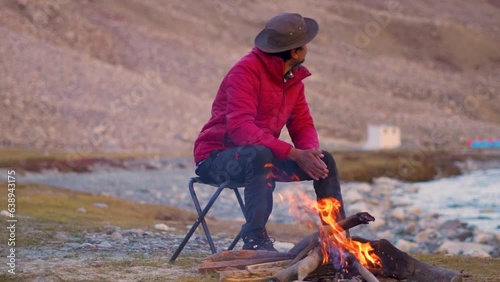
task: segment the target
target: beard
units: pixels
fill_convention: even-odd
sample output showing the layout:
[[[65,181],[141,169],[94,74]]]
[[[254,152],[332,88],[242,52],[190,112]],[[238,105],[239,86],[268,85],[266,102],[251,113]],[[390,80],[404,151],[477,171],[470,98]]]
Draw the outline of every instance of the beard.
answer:
[[[304,63],[305,59],[302,59],[302,60],[298,62],[294,65],[293,64],[292,70],[294,68],[298,68],[299,67]]]

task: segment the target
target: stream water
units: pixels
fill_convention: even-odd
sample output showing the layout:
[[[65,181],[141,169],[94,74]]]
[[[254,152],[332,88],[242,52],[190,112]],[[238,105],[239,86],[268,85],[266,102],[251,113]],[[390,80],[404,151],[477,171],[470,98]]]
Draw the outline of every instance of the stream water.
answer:
[[[444,178],[432,181],[415,183],[420,189],[416,196],[413,200],[415,205],[426,211],[431,211],[438,214],[444,219],[458,219],[469,224],[476,225],[479,229],[490,232],[500,232],[500,169],[488,169],[486,170],[480,170],[454,177]]]

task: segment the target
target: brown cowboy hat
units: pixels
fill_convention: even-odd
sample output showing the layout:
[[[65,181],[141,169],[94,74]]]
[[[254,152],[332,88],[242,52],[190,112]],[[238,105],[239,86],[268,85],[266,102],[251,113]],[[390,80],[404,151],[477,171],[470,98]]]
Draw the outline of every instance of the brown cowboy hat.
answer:
[[[282,13],[268,20],[265,27],[255,38],[254,43],[257,48],[268,53],[276,53],[289,50],[303,46],[309,42],[318,34],[319,28],[318,24],[314,19],[302,17],[300,14],[294,13]]]

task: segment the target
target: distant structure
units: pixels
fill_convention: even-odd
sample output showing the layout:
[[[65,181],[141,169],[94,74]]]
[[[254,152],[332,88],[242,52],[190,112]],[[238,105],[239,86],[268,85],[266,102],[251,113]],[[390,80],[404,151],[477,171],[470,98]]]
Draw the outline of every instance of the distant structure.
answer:
[[[386,149],[397,148],[401,146],[401,132],[399,127],[391,125],[368,125],[367,132],[367,141],[364,147],[365,150],[371,150]]]
[[[468,147],[473,148],[496,148],[500,149],[500,139],[472,139],[474,140],[469,140],[467,143]]]

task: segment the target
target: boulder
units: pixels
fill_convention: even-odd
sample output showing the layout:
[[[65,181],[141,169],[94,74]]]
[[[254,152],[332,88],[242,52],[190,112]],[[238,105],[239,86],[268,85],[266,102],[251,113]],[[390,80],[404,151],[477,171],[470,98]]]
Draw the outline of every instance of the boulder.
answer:
[[[111,234],[111,238],[114,240],[117,240],[122,239],[123,236],[122,235],[120,232],[114,232]]]
[[[439,228],[442,229],[456,229],[464,227],[464,223],[463,223],[457,219],[453,220],[448,220],[444,222],[443,222]]]
[[[273,245],[274,245],[274,248],[280,252],[284,252],[285,253],[287,252],[295,246],[293,243],[285,242],[276,241]]]
[[[478,230],[474,236],[473,242],[483,244],[493,245],[498,242],[497,241],[496,235],[491,233],[484,233],[479,231]]]
[[[404,252],[410,252],[410,251],[418,248],[418,244],[414,242],[407,241],[403,239],[400,239],[396,242],[395,247]]]
[[[382,218],[376,218],[376,220],[368,225],[368,228],[372,230],[376,230],[384,227],[386,224],[385,220]]]
[[[442,245],[438,248],[437,252],[440,253],[455,255],[478,254],[482,252],[490,253],[495,248],[492,246],[481,244],[469,242],[460,242],[448,241],[444,241]]]
[[[407,213],[403,208],[397,207],[399,208],[395,208],[391,213],[391,216],[396,219],[402,222],[405,220],[405,217]]]
[[[415,242],[420,243],[426,242],[437,239],[439,236],[439,235],[436,231],[427,229],[416,234],[415,238]]]
[[[355,190],[351,189],[345,191],[343,197],[346,201],[353,203],[363,200],[364,198],[361,193]]]
[[[360,212],[364,212],[368,210],[369,210],[367,204],[364,202],[359,202],[355,203],[346,207],[347,209],[348,214],[354,214]],[[378,218],[375,219],[378,220]]]
[[[354,187],[351,187],[354,189],[364,193],[368,193],[372,190],[372,186],[370,184],[366,183],[356,183]]]
[[[412,221],[411,221],[404,225],[404,233],[407,234],[411,234],[415,232],[417,230],[418,226],[416,222]]]
[[[483,250],[476,249],[472,250],[469,250],[463,253],[464,255],[468,256],[484,258],[490,258],[491,256],[486,252]]]

